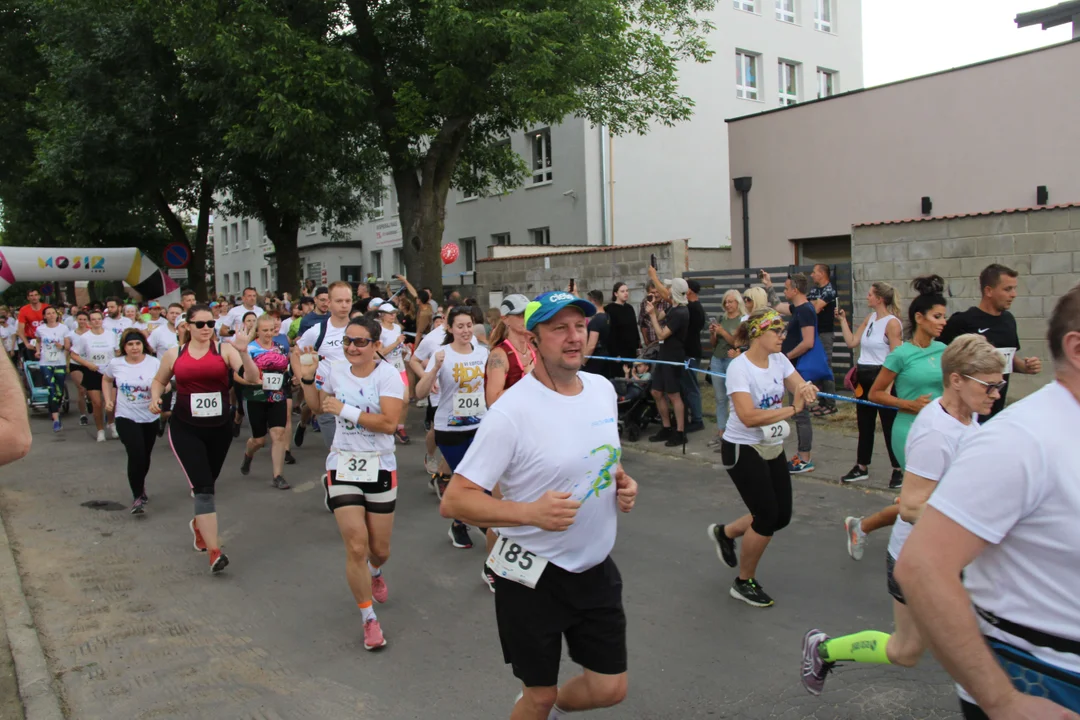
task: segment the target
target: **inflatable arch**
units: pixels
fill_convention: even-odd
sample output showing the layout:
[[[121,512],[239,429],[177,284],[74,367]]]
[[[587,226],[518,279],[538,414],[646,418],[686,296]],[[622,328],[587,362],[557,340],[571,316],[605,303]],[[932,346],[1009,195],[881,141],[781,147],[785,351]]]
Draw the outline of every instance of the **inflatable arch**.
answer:
[[[96,249],[74,248],[70,249],[2,247],[0,251],[0,293],[16,282],[31,281],[109,281],[122,280],[135,289],[145,300],[179,301],[179,286],[142,252],[135,248],[100,248]]]

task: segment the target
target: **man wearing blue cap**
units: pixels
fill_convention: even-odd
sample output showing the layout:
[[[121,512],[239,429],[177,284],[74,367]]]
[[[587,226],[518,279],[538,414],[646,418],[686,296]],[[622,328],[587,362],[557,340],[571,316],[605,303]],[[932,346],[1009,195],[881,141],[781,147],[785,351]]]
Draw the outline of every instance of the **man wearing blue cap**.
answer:
[[[441,514],[475,526],[500,528],[500,535],[486,562],[496,576],[496,615],[504,658],[524,687],[510,715],[511,720],[547,720],[566,717],[566,713],[616,705],[625,697],[627,685],[626,618],[623,610],[621,576],[609,554],[615,542],[618,511],[630,512],[636,499],[637,483],[621,469],[615,392],[609,380],[581,372],[588,335],[586,319],[596,311],[592,303],[565,292],[548,292],[527,305],[524,325],[538,354],[533,372],[514,384],[489,409],[442,499]],[[562,637],[573,660],[583,666],[583,672],[558,688]],[[486,495],[498,484],[502,487],[503,501]]]

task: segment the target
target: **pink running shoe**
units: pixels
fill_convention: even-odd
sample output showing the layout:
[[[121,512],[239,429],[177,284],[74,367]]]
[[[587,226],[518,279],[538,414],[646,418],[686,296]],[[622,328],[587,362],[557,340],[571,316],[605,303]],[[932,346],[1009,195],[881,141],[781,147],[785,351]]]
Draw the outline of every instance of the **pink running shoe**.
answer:
[[[378,576],[372,577],[371,584],[372,596],[374,601],[380,604],[385,604],[388,600],[388,588],[384,578],[381,574]]]
[[[373,619],[364,622],[364,648],[370,651],[379,649],[383,647],[387,644],[382,632],[381,627],[377,619]]]

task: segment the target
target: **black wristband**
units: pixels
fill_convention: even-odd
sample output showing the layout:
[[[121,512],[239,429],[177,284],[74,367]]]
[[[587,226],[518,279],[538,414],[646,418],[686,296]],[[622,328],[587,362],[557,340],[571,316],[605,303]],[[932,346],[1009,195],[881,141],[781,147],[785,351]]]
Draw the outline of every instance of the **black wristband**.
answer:
[[[310,385],[314,384],[315,380],[313,378],[311,379],[307,379],[301,378],[301,383],[305,385]]]

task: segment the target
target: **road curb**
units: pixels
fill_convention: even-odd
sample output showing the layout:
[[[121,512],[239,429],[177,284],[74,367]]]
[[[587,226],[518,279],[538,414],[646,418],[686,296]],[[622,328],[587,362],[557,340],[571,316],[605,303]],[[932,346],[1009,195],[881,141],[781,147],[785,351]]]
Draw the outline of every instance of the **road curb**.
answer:
[[[13,657],[18,685],[26,720],[64,720],[60,700],[53,686],[53,681],[30,610],[25,597],[6,527],[0,515],[0,605],[4,615],[9,645]]]

